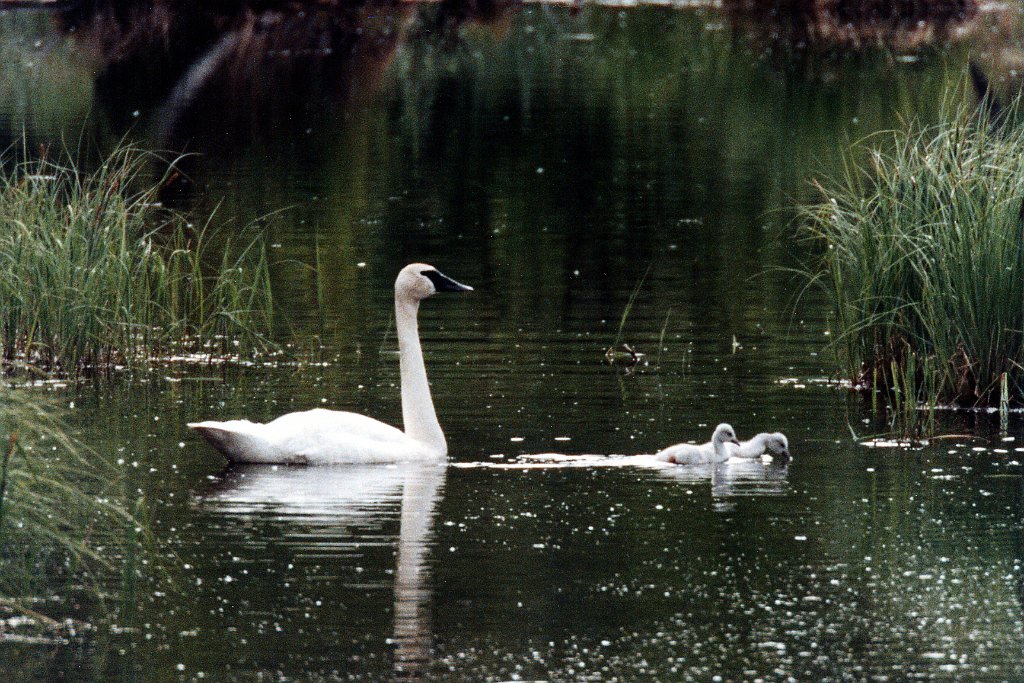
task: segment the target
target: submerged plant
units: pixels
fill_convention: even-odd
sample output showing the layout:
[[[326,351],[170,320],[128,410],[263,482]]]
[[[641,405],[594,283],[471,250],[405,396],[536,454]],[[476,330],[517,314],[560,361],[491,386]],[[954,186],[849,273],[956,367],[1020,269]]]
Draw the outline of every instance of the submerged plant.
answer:
[[[219,240],[208,226],[194,227],[182,213],[164,208],[157,198],[161,182],[144,183],[143,174],[151,156],[127,145],[115,150],[94,172],[85,173],[69,159],[0,163],[0,349],[7,365],[24,364],[73,374],[135,364],[177,352],[219,352],[243,350],[262,346],[270,329],[272,306],[267,259],[259,240],[238,247],[229,240]]]
[[[121,489],[115,468],[69,435],[51,403],[21,390],[0,391],[0,439],[4,443],[0,463],[0,609],[30,615],[36,622],[53,627],[67,612],[66,600],[54,603],[46,598],[61,591],[88,585],[96,570],[113,568],[118,554],[111,549],[126,532],[139,528]],[[94,587],[91,591],[99,597],[100,591]]]
[[[605,360],[609,365],[624,364],[627,368],[627,372],[631,372],[646,356],[623,341],[625,329],[636,300],[653,266],[650,264],[634,288],[624,308],[618,325],[614,342],[605,350]],[[662,329],[662,339],[665,333]]]
[[[882,390],[904,407],[942,403],[990,407],[1000,403],[1000,377],[1009,393],[1003,404],[1024,402],[1024,178],[1024,127],[994,126],[986,116],[967,107],[947,104],[940,124],[929,127],[914,124],[872,138],[848,152],[845,175],[822,189],[822,202],[805,210],[803,227],[821,243],[823,257],[810,276],[831,301],[831,337],[838,364],[855,385]]]

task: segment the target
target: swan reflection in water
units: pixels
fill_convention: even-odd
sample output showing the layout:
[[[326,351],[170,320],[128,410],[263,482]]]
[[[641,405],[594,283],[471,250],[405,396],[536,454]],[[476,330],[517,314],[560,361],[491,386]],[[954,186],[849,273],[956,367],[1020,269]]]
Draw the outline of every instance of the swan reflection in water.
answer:
[[[427,553],[432,540],[434,513],[447,476],[444,463],[401,463],[382,465],[355,465],[317,468],[261,465],[235,466],[216,487],[201,495],[199,505],[228,514],[270,514],[300,522],[306,520],[328,521],[335,527],[377,526],[383,519],[392,516],[396,500],[401,505],[394,585],[394,642],[396,647],[394,665],[395,679],[420,680],[428,671],[431,663],[432,631],[429,607],[431,600],[430,574],[427,564]]]

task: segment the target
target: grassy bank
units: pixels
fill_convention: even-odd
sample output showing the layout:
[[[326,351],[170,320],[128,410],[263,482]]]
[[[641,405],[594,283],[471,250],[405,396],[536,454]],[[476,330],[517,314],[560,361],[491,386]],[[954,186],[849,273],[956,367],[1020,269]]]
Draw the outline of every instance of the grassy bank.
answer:
[[[150,157],[134,148],[122,147],[109,156],[94,173],[82,173],[70,159],[17,162],[0,160],[0,351],[7,366],[23,364],[74,374],[134,365],[180,353],[235,353],[263,345],[273,318],[266,256],[259,240],[238,244],[215,238],[212,228],[191,224],[183,214],[163,208],[158,201],[159,182],[144,183]]]
[[[904,129],[878,136],[848,152],[846,175],[822,188],[822,202],[806,210],[804,228],[821,242],[824,255],[814,278],[832,301],[831,331],[838,365],[855,384],[882,389],[903,401],[997,407],[1004,383],[1010,403],[1024,404],[1024,240],[1021,233],[1024,214],[1024,129],[1008,126],[997,130],[968,107],[947,106],[945,123],[932,127],[909,125]]]

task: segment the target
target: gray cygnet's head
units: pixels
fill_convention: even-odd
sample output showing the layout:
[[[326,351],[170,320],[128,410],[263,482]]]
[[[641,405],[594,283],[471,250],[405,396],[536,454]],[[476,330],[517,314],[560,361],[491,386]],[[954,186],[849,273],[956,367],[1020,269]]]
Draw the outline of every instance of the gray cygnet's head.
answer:
[[[765,441],[765,445],[767,453],[773,456],[781,456],[787,459],[791,457],[786,436],[782,432],[770,433]]]
[[[729,424],[723,423],[717,426],[712,437],[712,443],[716,446],[726,443],[740,444],[733,429]]]

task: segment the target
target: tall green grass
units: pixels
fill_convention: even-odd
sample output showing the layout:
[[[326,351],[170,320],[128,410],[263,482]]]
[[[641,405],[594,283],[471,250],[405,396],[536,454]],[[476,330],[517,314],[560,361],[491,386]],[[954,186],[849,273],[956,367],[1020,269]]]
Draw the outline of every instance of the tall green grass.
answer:
[[[127,145],[115,150],[95,171],[85,173],[70,159],[21,161],[0,160],[0,350],[7,365],[26,364],[73,374],[136,364],[182,352],[235,353],[264,345],[272,322],[272,303],[267,259],[260,240],[237,243],[218,237],[209,225],[193,226],[184,214],[164,208],[157,197],[163,180],[145,182],[154,157]]]
[[[899,130],[875,136],[848,151],[844,175],[821,188],[822,200],[805,211],[803,227],[821,243],[823,255],[812,276],[832,302],[831,332],[838,365],[855,384],[884,390],[903,404],[994,406],[1000,402],[1000,377],[1006,372],[1010,403],[1024,403],[1024,135],[1024,129],[1009,124],[1000,127],[968,106],[945,104],[943,123],[927,127],[911,123]]]

